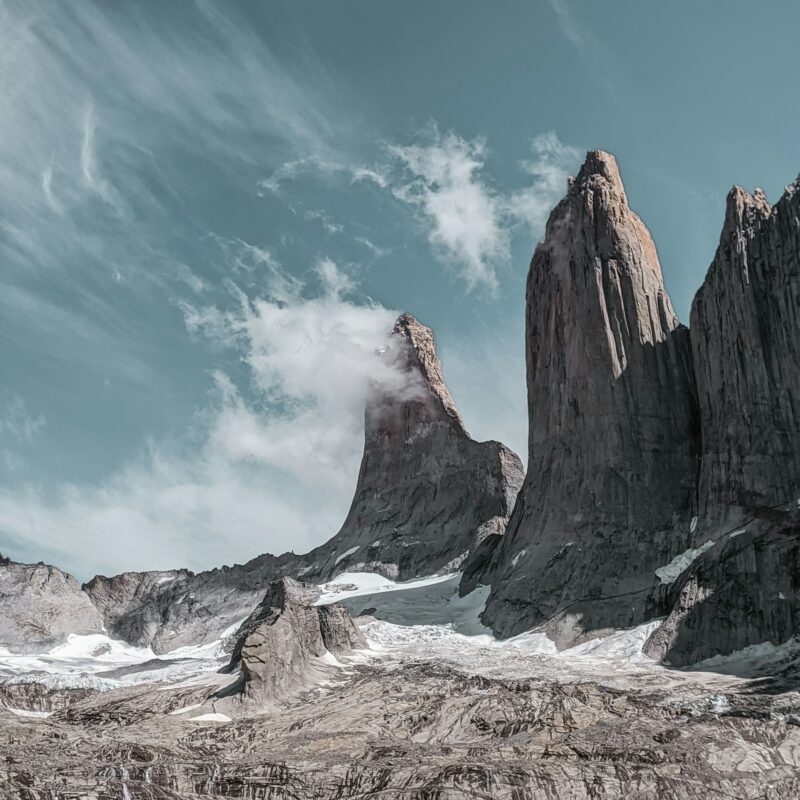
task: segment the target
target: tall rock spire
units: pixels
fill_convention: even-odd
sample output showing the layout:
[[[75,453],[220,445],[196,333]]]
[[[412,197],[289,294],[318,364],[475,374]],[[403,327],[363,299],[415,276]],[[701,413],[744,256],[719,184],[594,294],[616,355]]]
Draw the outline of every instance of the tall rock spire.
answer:
[[[729,192],[724,226],[716,253],[704,283],[695,296],[691,316],[691,335],[703,429],[703,447],[700,480],[701,523],[713,530],[765,509],[800,497],[800,179],[791,185],[773,208],[759,189],[752,195],[737,186]]]
[[[351,569],[378,571],[392,578],[406,579],[439,571],[458,569],[466,557],[486,536],[503,532],[525,473],[518,457],[502,444],[492,441],[480,443],[470,438],[444,380],[432,331],[408,313],[398,318],[383,353],[406,379],[401,386],[375,386],[367,403],[365,415],[365,445],[354,498],[343,527],[333,539],[310,554],[315,566],[302,577],[308,580]]]
[[[654,244],[646,227],[629,207],[615,158],[606,152],[592,151],[547,222],[546,233],[532,260],[527,286],[526,341],[529,418],[529,470],[506,534],[495,553],[488,575],[493,587],[484,618],[500,635],[511,635],[549,620],[550,634],[564,645],[587,631],[633,624],[655,614],[660,582],[654,571],[688,546],[695,507],[696,441],[693,382],[688,331],[678,322],[665,288]]]

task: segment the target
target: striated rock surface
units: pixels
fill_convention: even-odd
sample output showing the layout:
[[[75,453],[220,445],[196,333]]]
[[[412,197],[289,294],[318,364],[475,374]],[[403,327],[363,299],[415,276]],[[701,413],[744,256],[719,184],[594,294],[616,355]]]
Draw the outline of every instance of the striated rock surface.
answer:
[[[271,581],[284,575],[318,583],[348,570],[379,572],[392,579],[404,580],[438,572],[457,571],[469,552],[489,536],[503,532],[525,473],[518,457],[500,442],[477,442],[469,438],[443,377],[431,330],[406,313],[398,319],[382,353],[400,378],[393,387],[375,386],[367,402],[365,417],[365,447],[352,506],[340,531],[329,541],[306,554],[263,555],[247,563],[194,574],[186,570],[124,574],[109,578],[96,576],[83,587],[102,613],[110,634],[138,645],[151,645],[157,653],[217,639],[228,627],[239,624],[259,602]]]
[[[355,649],[366,649],[366,641],[345,608],[336,605],[314,606],[320,590],[285,577],[271,584],[263,600],[241,627],[229,668],[241,667],[246,698],[276,702],[287,695],[312,686],[325,675],[325,657],[349,654]]]
[[[525,474],[518,456],[497,441],[478,443],[469,437],[442,375],[432,331],[407,313],[398,318],[384,353],[406,377],[407,392],[400,396],[376,386],[366,405],[364,451],[353,502],[341,530],[326,544],[311,553],[312,560],[303,578],[327,578],[346,570],[377,571],[392,579],[404,580],[441,571],[456,571],[471,550],[490,534],[504,529]]]
[[[762,643],[782,644],[798,632],[799,617],[798,596],[800,532],[800,179],[790,186],[773,207],[759,190],[752,195],[735,186],[729,194],[724,226],[715,258],[692,306],[691,335],[702,419],[702,462],[699,485],[700,515],[698,534],[710,543],[716,541],[678,580],[671,595],[671,613],[648,643],[648,653],[671,664],[685,665]]]
[[[95,634],[103,632],[103,621],[97,610],[72,576],[55,567],[43,564],[21,564],[0,557],[0,646],[14,653],[38,653],[45,652],[66,641],[69,634]]]
[[[674,666],[688,666],[703,660],[733,653],[755,645],[784,643],[800,631],[800,515],[795,507],[770,511],[723,536],[712,547],[698,555],[691,565],[675,582],[671,590],[672,611],[646,643],[645,652],[652,657]]]
[[[633,625],[657,614],[662,590],[654,571],[689,546],[694,512],[698,440],[689,333],[678,321],[665,290],[657,254],[648,230],[629,206],[614,157],[593,150],[548,220],[545,239],[537,247],[528,276],[526,321],[529,422],[529,459],[527,476],[505,536],[498,542],[483,582],[491,581],[492,590],[484,618],[500,636],[512,635],[544,622],[559,645],[567,644],[588,631]]]
[[[788,187],[775,206],[770,206],[760,189],[752,195],[735,186],[728,195],[724,226],[716,253],[704,282],[694,299],[691,316],[691,336],[702,421],[702,464],[699,481],[701,524],[709,533],[765,507],[780,505],[800,497],[800,179]]]
[[[25,718],[0,708],[0,798],[84,798],[88,800],[219,798],[310,800],[584,800],[591,797],[607,800],[716,800],[721,797],[754,800],[795,800],[800,790],[800,700],[796,690],[778,694],[760,682],[666,670],[650,662],[640,662],[633,672],[579,664],[562,656],[538,657],[509,645],[480,648],[444,631],[437,637],[385,644],[379,658],[338,671],[335,683],[326,682],[274,704],[239,703],[237,711],[212,696],[217,681],[205,685],[202,677],[175,685],[138,685],[77,698],[53,697],[46,705],[55,712],[45,719]]]
[[[83,589],[101,613],[110,636],[141,646],[151,646],[155,653],[164,653],[179,647],[200,644],[214,640],[240,625],[262,598],[270,580],[291,569],[298,559],[292,553],[279,557],[264,555],[242,565],[228,566],[198,573],[182,570],[123,573],[114,577],[96,576],[84,585]]]

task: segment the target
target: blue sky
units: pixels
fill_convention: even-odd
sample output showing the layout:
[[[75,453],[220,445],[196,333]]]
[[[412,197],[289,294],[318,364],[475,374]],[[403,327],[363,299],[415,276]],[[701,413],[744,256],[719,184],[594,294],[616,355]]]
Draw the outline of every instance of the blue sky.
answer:
[[[264,551],[305,550],[335,533],[349,505],[360,454],[363,392],[378,370],[373,351],[397,312],[409,310],[436,330],[448,383],[474,436],[504,440],[524,457],[526,434],[523,344],[524,285],[528,264],[548,211],[589,147],[617,154],[631,203],[653,232],[672,299],[683,321],[715,249],[730,185],[763,186],[772,201],[800,169],[796,47],[800,10],[794,2],[542,2],[274,2],[2,3],[0,271],[0,550],[22,560],[48,560],[79,574],[187,565],[194,569],[243,560]]]

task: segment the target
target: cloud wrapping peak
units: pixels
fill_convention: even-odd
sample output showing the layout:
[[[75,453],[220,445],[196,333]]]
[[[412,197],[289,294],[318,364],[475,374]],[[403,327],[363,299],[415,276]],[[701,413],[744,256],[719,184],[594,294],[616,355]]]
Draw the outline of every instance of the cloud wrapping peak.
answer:
[[[239,290],[228,308],[182,306],[189,330],[237,353],[248,372],[242,386],[223,370],[214,371],[209,403],[191,423],[191,436],[184,441],[151,443],[146,450],[98,486],[63,485],[51,495],[34,486],[0,489],[0,527],[20,558],[38,559],[41,552],[55,553],[58,564],[85,578],[96,572],[108,574],[125,570],[186,566],[196,569],[244,560],[263,552],[291,548],[301,553],[333,535],[346,515],[356,478],[363,439],[364,402],[374,385],[399,396],[413,396],[421,387],[380,354],[397,313],[374,303],[350,299],[358,287],[328,258],[316,265],[323,291],[315,296],[285,293],[279,265],[270,257],[270,268],[276,272],[265,293],[252,299]],[[15,435],[33,435],[40,422],[27,419],[15,405],[7,416]],[[230,257],[242,263],[266,257],[247,243],[225,242]]]

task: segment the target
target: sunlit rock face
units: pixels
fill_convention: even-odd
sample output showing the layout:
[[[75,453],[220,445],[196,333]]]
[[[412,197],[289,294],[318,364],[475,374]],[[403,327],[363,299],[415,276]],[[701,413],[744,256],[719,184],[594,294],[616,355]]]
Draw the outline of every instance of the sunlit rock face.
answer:
[[[103,621],[97,610],[72,576],[53,566],[42,564],[24,564],[13,562],[0,556],[0,646],[16,653],[38,653],[45,652],[65,642],[69,634],[97,634],[103,631]]]
[[[314,606],[320,591],[288,578],[283,578],[272,583],[262,601],[238,631],[236,644],[229,668],[240,668],[242,675],[242,694],[248,699],[275,703],[302,689],[312,687],[326,676],[326,658],[350,654],[353,650],[366,648],[368,644],[345,608],[338,605]]]
[[[499,635],[508,636],[545,622],[558,644],[567,644],[587,631],[632,625],[656,614],[664,590],[654,571],[692,543],[691,520],[695,513],[698,440],[696,405],[688,330],[678,321],[666,292],[655,247],[647,228],[629,206],[614,156],[593,150],[548,220],[545,238],[536,248],[527,283],[526,340],[529,421],[529,456],[527,476],[505,536],[500,541],[484,580],[491,580],[492,591],[484,618]]]

